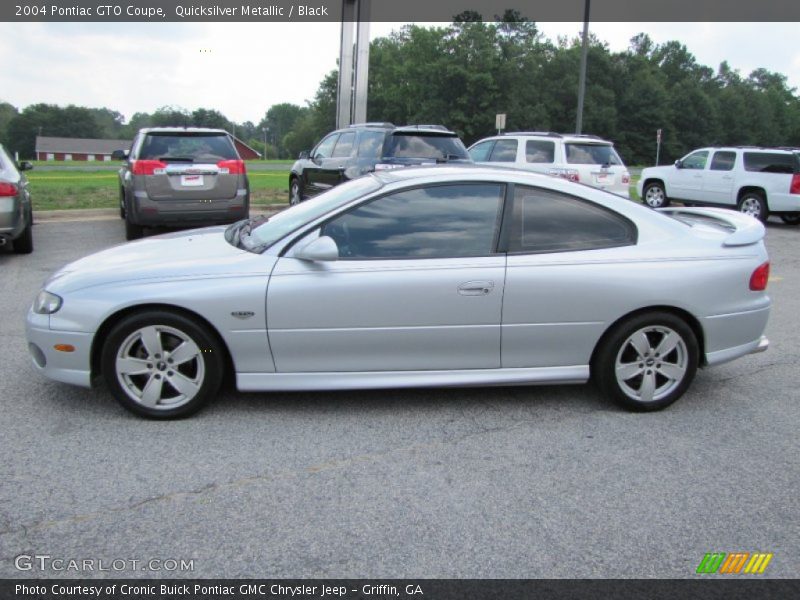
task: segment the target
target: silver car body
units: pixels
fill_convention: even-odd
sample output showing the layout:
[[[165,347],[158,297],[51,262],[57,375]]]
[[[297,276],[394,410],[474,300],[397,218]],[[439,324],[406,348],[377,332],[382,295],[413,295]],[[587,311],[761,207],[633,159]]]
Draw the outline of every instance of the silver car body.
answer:
[[[18,238],[32,222],[32,209],[27,178],[19,171],[14,161],[0,144],[0,183],[10,184],[17,190],[16,194],[0,196],[0,245],[4,245]]]
[[[684,209],[675,219],[600,190],[529,172],[483,168],[436,167],[382,172],[337,187],[358,186],[367,191],[308,218],[331,192],[292,208],[285,214],[298,216],[298,227],[258,254],[228,244],[223,226],[168,234],[117,246],[71,263],[46,280],[44,289],[63,298],[63,306],[51,316],[29,311],[26,328],[36,370],[53,379],[89,387],[97,369],[96,355],[111,322],[137,307],[176,307],[188,311],[217,332],[230,354],[239,390],[293,390],[586,382],[592,356],[603,334],[617,321],[642,309],[667,307],[684,315],[697,328],[703,365],[716,365],[764,348],[770,300],[766,293],[748,289],[749,274],[768,259],[763,242],[764,226],[746,215],[711,209]],[[400,260],[345,260],[317,262],[296,258],[293,254],[319,236],[321,222],[377,196],[409,187],[449,182],[494,182],[532,186],[578,196],[627,217],[639,230],[636,245],[596,250],[531,254],[497,254],[468,258]],[[73,352],[55,352],[54,344],[71,344]]]

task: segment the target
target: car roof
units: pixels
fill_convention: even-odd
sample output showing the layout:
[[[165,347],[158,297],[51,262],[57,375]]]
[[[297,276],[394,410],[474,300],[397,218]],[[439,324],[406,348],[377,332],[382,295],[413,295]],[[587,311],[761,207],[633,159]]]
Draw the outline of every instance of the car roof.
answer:
[[[504,132],[498,135],[486,137],[479,140],[471,145],[473,146],[481,142],[513,138],[535,138],[540,139],[545,138],[560,139],[568,143],[582,143],[614,146],[613,142],[595,135],[585,134],[564,134],[552,132],[524,131],[514,131],[510,132]]]
[[[144,134],[151,133],[206,133],[223,134],[230,135],[225,129],[212,128],[192,127],[179,127],[165,126],[163,127],[152,127],[139,129],[139,132]]]
[[[438,135],[457,136],[457,134],[442,125],[434,124],[413,124],[397,126],[389,122],[370,122],[366,123],[358,123],[349,125],[348,127],[337,130],[336,132],[342,132],[351,131],[355,129],[361,129],[380,130],[392,133],[425,133],[431,135]]]

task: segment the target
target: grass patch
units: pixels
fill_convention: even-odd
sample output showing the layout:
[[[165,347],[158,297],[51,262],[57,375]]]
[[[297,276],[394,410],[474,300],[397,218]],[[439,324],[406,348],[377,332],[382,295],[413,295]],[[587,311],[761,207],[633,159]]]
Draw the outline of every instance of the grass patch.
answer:
[[[27,177],[30,183],[30,188],[34,210],[42,210],[100,208],[118,208],[119,190],[118,177],[116,173],[63,170],[55,171],[28,172]],[[288,201],[288,180],[289,172],[285,171],[257,171],[249,173],[251,189],[251,204],[270,204]]]

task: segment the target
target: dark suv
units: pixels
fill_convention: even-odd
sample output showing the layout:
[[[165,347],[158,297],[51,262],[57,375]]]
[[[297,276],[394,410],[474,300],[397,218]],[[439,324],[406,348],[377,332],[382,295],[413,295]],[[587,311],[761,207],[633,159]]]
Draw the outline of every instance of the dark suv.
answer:
[[[125,219],[126,239],[131,240],[142,236],[144,226],[199,226],[230,223],[246,218],[249,212],[249,184],[245,167],[229,134],[219,129],[162,127],[142,129],[133,140],[130,152],[116,150],[112,156],[126,161],[120,172],[120,216]]]
[[[303,152],[291,168],[289,183],[290,204],[296,204],[309,197],[329,189],[345,181],[357,178],[371,171],[416,165],[455,162],[471,163],[472,161],[457,134],[440,125],[413,125],[398,127],[390,123],[357,124],[332,132],[321,140],[311,152]]]

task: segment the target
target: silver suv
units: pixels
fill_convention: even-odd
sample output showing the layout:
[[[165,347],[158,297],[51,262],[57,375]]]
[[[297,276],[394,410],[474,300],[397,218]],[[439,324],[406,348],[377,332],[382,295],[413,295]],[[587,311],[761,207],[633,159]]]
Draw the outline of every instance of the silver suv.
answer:
[[[33,214],[27,178],[20,172],[34,168],[31,163],[24,161],[18,165],[0,144],[0,246],[4,246],[11,241],[13,252],[20,254],[27,254],[33,252],[33,241],[32,232]]]
[[[550,132],[511,132],[483,139],[472,145],[467,151],[476,163],[496,166],[503,165],[548,174],[609,191],[626,198],[630,195],[630,173],[610,142],[594,135],[562,134]]]
[[[226,131],[218,129],[161,127],[141,129],[133,141],[130,151],[116,150],[112,157],[127,161],[119,171],[120,193],[120,215],[126,223],[126,239],[130,240],[142,237],[144,226],[199,226],[230,223],[246,218],[249,212],[249,183],[244,162],[240,157],[231,137]]]

